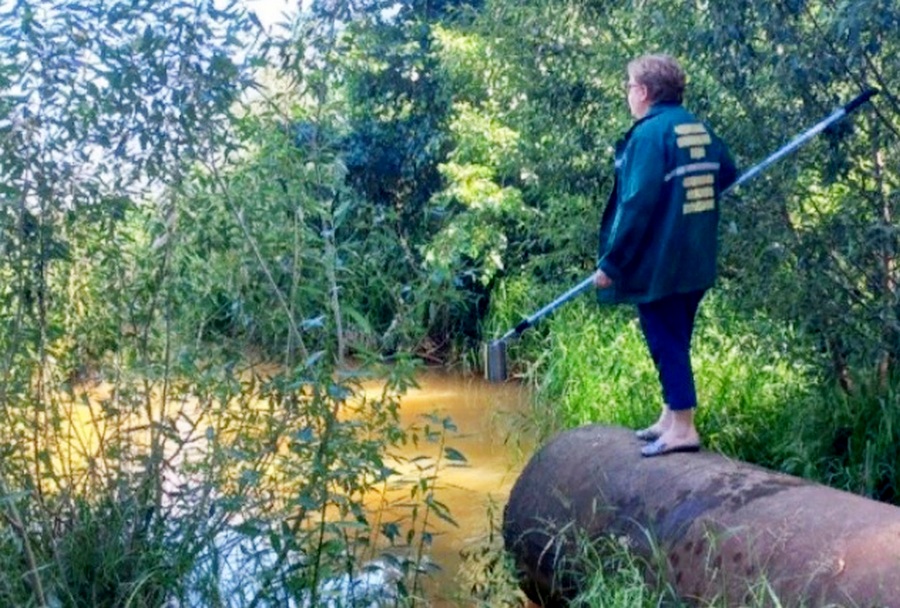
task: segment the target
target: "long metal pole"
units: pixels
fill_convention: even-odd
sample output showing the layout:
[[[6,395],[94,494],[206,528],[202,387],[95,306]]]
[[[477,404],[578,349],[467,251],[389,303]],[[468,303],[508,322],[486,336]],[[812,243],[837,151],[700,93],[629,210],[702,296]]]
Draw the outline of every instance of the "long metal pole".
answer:
[[[759,163],[744,173],[721,194],[724,194],[756,176],[778,160],[790,153],[827,128],[832,124],[850,114],[858,107],[867,101],[879,91],[871,89],[863,93],[847,104],[837,109],[830,115],[800,135]]]

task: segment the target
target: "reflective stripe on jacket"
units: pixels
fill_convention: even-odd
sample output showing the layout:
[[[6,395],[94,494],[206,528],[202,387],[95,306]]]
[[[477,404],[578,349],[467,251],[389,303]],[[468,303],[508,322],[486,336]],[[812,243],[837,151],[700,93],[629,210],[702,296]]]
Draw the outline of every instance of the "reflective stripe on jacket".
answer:
[[[615,162],[615,184],[601,222],[598,265],[613,281],[612,287],[597,291],[602,302],[650,302],[669,295],[707,289],[715,283],[718,242],[719,194],[737,178],[736,168],[725,145],[712,131],[679,104],[663,103],[654,105],[642,119],[638,120],[616,145]]]

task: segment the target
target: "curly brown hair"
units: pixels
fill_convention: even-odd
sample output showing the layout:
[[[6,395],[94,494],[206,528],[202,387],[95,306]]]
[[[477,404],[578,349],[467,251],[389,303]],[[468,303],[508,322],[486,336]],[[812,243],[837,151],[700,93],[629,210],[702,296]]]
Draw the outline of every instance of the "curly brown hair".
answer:
[[[660,102],[682,102],[686,81],[685,73],[679,63],[671,56],[664,54],[652,54],[639,57],[629,62],[627,69],[629,76],[636,82],[646,87],[650,99],[653,103]]]

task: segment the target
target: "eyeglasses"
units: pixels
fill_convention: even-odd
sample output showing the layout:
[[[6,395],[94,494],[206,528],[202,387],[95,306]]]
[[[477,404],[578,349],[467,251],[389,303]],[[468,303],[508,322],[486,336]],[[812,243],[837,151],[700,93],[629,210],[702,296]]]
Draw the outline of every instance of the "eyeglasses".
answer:
[[[633,83],[626,81],[622,84],[626,92],[630,91],[631,88],[642,86],[640,83]]]

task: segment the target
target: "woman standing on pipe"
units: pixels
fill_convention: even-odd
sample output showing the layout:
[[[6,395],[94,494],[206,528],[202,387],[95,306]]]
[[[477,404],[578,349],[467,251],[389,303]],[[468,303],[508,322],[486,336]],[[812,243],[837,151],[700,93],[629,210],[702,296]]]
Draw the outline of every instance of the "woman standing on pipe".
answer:
[[[693,420],[697,401],[690,358],[690,345],[696,312],[703,295],[715,283],[720,194],[737,178],[736,168],[724,143],[707,126],[681,106],[686,76],[677,61],[668,55],[646,55],[629,62],[627,69],[626,95],[635,122],[615,148],[615,185],[602,218],[600,232],[599,265],[593,279],[601,302],[636,304],[642,331],[659,375],[664,401],[660,417],[652,426],[636,432],[638,439],[650,442],[641,449],[645,457],[699,450],[701,441]]]

